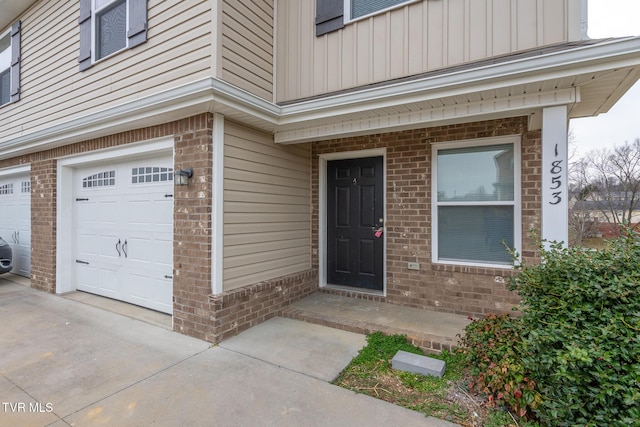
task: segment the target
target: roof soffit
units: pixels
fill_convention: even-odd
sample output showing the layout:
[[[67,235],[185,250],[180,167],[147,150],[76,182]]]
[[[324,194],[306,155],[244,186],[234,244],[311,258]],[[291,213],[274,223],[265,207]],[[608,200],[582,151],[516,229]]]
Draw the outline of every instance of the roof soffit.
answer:
[[[216,78],[209,78],[145,98],[140,99],[47,128],[0,141],[0,158],[80,140],[144,126],[159,124],[169,119],[205,111],[218,112],[228,117],[275,134],[276,142],[291,143],[330,138],[350,133],[382,132],[405,127],[424,127],[430,124],[446,123],[520,115],[533,115],[550,105],[569,105],[571,117],[600,114],[610,108],[640,76],[640,37],[607,41],[539,55],[461,69],[373,87],[280,105],[274,104]]]
[[[6,28],[14,21],[24,12],[37,2],[37,0],[0,0],[0,11],[3,11],[0,15],[0,30]]]

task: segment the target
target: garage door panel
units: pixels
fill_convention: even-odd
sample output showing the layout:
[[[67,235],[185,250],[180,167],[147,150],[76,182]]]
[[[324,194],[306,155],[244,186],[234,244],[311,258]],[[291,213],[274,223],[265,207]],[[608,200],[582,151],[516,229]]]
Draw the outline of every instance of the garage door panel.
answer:
[[[166,230],[166,226],[172,226],[173,220],[173,214],[172,210],[173,202],[171,199],[155,200],[151,199],[139,200],[129,200],[127,209],[128,215],[128,222],[132,227],[136,227],[140,226],[146,228],[156,230]]]
[[[0,235],[11,247],[13,255],[13,268],[12,273],[30,278],[31,264],[31,214],[30,205],[31,201],[30,178],[30,173],[21,173],[0,178],[0,218],[2,223],[0,227]]]
[[[76,248],[78,256],[86,256],[91,265],[96,267],[98,278],[84,279],[92,292],[172,314],[173,278],[173,174],[171,157],[140,162],[126,162],[106,167],[89,168],[76,172],[76,195],[81,200],[77,205],[75,214],[77,219]],[[78,283],[80,287],[80,272],[87,266],[79,266],[78,271]],[[120,252],[115,249],[118,240]]]
[[[116,234],[99,235],[88,232],[87,233],[79,232],[78,247],[78,253],[79,257],[89,257],[95,262],[98,258],[102,258],[104,261],[111,262],[115,262],[119,259],[117,246],[118,240]]]
[[[168,267],[171,272],[173,261],[173,244],[172,237],[165,234],[157,233],[149,233],[148,237],[133,237],[128,240],[127,251],[127,255],[130,262],[148,265],[156,265],[163,269]]]
[[[171,314],[172,312],[172,305],[173,287],[171,278],[156,277],[152,277],[148,274],[137,274],[133,273],[127,296],[128,301],[136,304],[145,306],[160,311]],[[149,289],[154,289],[154,293],[155,297],[153,299],[149,298]]]
[[[99,229],[103,227],[115,228],[118,223],[117,218],[114,214],[119,208],[117,202],[113,200],[109,201],[83,201],[77,204],[77,212],[78,222],[84,228]]]
[[[118,268],[111,269],[89,265],[78,265],[77,272],[77,289],[88,292],[112,298],[120,299],[121,295],[120,286],[118,278]]]

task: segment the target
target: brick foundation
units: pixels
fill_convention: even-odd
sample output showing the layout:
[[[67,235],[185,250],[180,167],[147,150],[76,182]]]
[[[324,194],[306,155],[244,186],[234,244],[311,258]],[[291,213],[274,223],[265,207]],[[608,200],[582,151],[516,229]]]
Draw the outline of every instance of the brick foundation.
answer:
[[[262,282],[209,297],[211,317],[214,325],[213,335],[207,336],[206,340],[216,343],[239,333],[249,328],[278,315],[283,308],[313,293],[318,287],[318,273],[316,269],[306,271]]]
[[[521,135],[522,183],[522,256],[525,261],[538,260],[536,246],[529,233],[530,228],[541,228],[541,131],[528,132],[526,117],[512,118],[332,140],[312,143],[312,229],[318,230],[319,224],[319,155],[347,151],[386,148],[386,215],[385,226],[387,257],[387,297],[373,296],[340,290],[323,289],[323,291],[384,301],[395,304],[467,315],[482,316],[492,312],[507,312],[518,303],[518,297],[506,289],[505,282],[513,273],[512,269],[468,267],[431,263],[431,145],[442,142],[512,135]],[[313,266],[318,266],[319,239],[317,231],[313,231]],[[418,262],[421,266],[420,271],[407,270],[407,262]]]

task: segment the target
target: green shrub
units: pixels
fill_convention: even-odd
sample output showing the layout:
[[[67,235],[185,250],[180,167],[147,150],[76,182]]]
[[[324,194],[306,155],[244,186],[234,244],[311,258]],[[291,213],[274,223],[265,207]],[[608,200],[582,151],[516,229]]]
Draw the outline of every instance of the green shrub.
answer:
[[[640,240],[635,233],[628,234],[610,242],[604,250],[597,251],[581,248],[563,248],[553,244],[548,250],[541,246],[542,264],[521,267],[521,272],[510,281],[510,290],[516,290],[522,298],[523,311],[521,335],[522,342],[514,348],[521,356],[522,369],[533,377],[542,396],[534,412],[544,425],[621,426],[640,426]]]
[[[536,384],[527,373],[521,363],[522,351],[522,343],[520,339],[522,318],[513,318],[508,315],[498,315],[492,314],[483,319],[475,320],[465,328],[465,335],[461,340],[462,347],[460,350],[464,357],[471,379],[469,386],[471,390],[486,395],[490,403],[502,406],[506,405],[520,417],[526,417],[530,412],[540,402],[540,397],[536,390]]]

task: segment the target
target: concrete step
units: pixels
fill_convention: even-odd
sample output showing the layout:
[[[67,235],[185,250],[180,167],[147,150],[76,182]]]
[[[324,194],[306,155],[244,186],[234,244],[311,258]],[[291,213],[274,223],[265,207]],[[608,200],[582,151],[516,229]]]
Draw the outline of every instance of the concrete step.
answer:
[[[367,334],[379,331],[387,335],[400,334],[406,335],[409,342],[421,348],[427,353],[439,353],[444,349],[450,351],[458,345],[459,337],[464,334],[464,328],[471,322],[465,316],[391,304],[318,292],[283,309],[280,314],[283,317],[331,327],[357,333]]]

